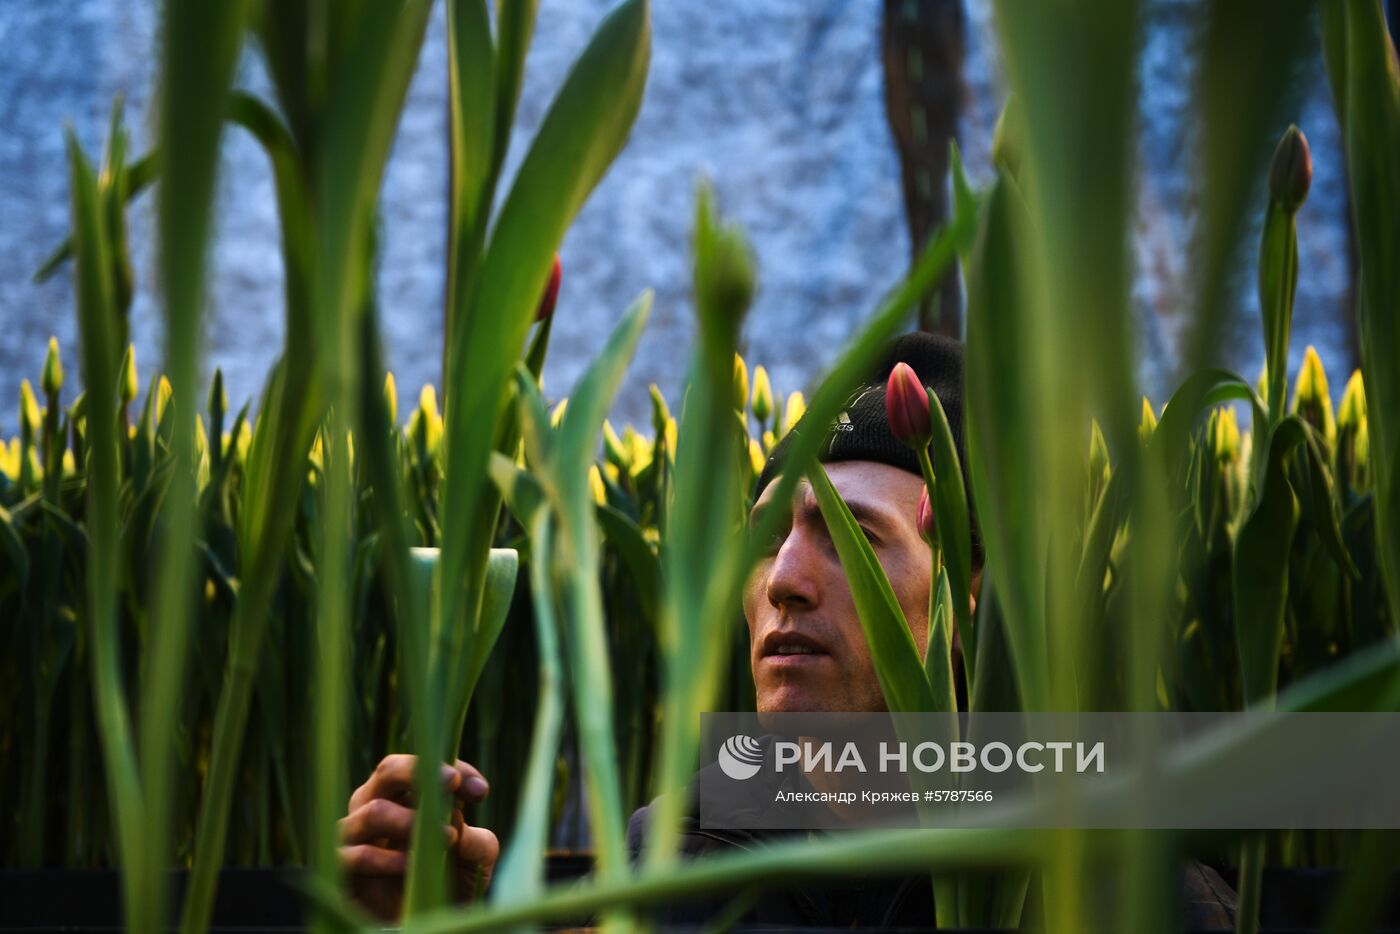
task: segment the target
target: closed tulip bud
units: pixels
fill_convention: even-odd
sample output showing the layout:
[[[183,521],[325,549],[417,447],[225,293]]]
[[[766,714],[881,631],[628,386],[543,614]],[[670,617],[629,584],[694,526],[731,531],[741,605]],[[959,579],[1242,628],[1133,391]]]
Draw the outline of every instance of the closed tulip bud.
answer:
[[[39,430],[42,422],[42,414],[28,378],[21,381],[20,392],[20,416],[21,438],[32,439]]]
[[[761,424],[766,424],[773,411],[774,405],[773,394],[768,373],[765,367],[761,365],[755,367],[753,377],[752,402],[752,410],[755,416]]]
[[[157,383],[157,390],[155,408],[155,414],[156,424],[159,425],[173,394],[173,389],[167,377],[162,373]]]
[[[1367,484],[1365,467],[1367,460],[1368,429],[1363,378],[1360,370],[1355,370],[1347,382],[1337,413],[1336,422],[1334,477],[1340,494],[1339,502],[1347,504],[1351,492],[1364,493]]]
[[[752,251],[743,230],[735,224],[721,226],[711,187],[706,183],[700,186],[697,195],[694,242],[694,273],[697,305],[704,322],[712,319],[727,332],[737,334],[739,324],[752,301],[756,286],[756,275]]]
[[[600,471],[598,466],[595,463],[590,469],[589,476],[590,490],[595,501],[599,505],[607,505],[607,491]]]
[[[1105,440],[1100,426],[1096,420],[1091,420],[1091,434],[1089,450],[1089,466],[1091,477],[1096,480],[1106,479],[1109,469],[1109,457]]]
[[[1330,397],[1328,382],[1322,362],[1314,347],[1310,345],[1306,348],[1303,362],[1297,377],[1291,410],[1313,426],[1330,446],[1335,436],[1335,423]]]
[[[762,443],[765,451],[771,452],[777,443],[777,437],[772,430],[765,430],[762,435]]]
[[[663,433],[665,425],[671,420],[671,413],[663,395],[655,383],[651,383],[648,390],[652,406],[653,431],[659,435]]]
[[[195,425],[195,450],[197,455],[202,455],[208,450],[208,439],[202,416],[196,414]]]
[[[1142,409],[1141,418],[1138,430],[1140,440],[1144,445],[1149,441],[1156,428],[1158,419],[1149,400],[1144,396],[1142,400]]]
[[[443,432],[443,423],[438,407],[435,388],[431,383],[424,385],[420,391],[419,408],[421,415],[424,446],[427,453],[433,454],[437,452]]]
[[[239,461],[245,460],[253,437],[253,428],[246,420],[241,423],[235,445],[236,453]]]
[[[1213,412],[1209,425],[1209,435],[1211,447],[1219,464],[1226,465],[1236,462],[1239,458],[1241,451],[1241,436],[1236,415],[1234,409],[1226,407]]]
[[[766,457],[763,450],[758,441],[754,439],[750,439],[748,452],[753,473],[755,476],[761,474],[766,462]]]
[[[1357,369],[1352,374],[1347,383],[1337,413],[1336,422],[1338,430],[1358,430],[1367,417],[1364,385],[1361,371]]]
[[[383,388],[384,398],[388,423],[391,427],[396,426],[398,413],[397,406],[397,389],[395,377],[391,371],[386,373]]]
[[[552,317],[557,301],[562,275],[562,268],[559,255],[555,253],[550,273],[538,306],[535,321],[544,321]]]
[[[919,535],[931,544],[935,542],[936,528],[936,522],[934,512],[928,490],[926,486],[921,489],[916,512],[916,524]]]
[[[734,372],[733,379],[735,408],[742,412],[747,410],[749,397],[749,380],[748,369],[742,357],[736,352],[734,360]]]
[[[605,455],[608,461],[622,471],[626,471],[631,463],[630,450],[628,445],[618,436],[609,420],[605,419],[603,426],[604,447]]]
[[[550,423],[552,428],[557,428],[563,420],[569,400],[565,398],[560,400],[550,414]]]
[[[787,398],[784,408],[781,436],[787,434],[793,428],[806,412],[805,397],[801,391],[793,391]]]
[[[927,446],[932,436],[930,406],[927,392],[915,372],[908,364],[901,362],[896,364],[887,381],[885,401],[888,421],[892,433],[896,439],[917,450]]]
[[[623,447],[627,450],[629,459],[629,474],[633,477],[637,476],[649,467],[654,459],[654,453],[651,445],[629,425],[624,428],[622,439]]]
[[[13,438],[7,443],[0,438],[0,472],[12,481],[17,480],[19,475],[19,439]]]
[[[51,400],[56,399],[61,391],[64,375],[60,357],[59,347],[56,338],[50,336],[41,379],[41,387],[46,396]]]
[[[139,386],[134,344],[129,344],[123,356],[119,370],[118,395],[119,400],[122,405],[128,405],[136,398]]]
[[[1289,214],[1296,214],[1308,195],[1312,178],[1312,167],[1309,144],[1303,132],[1295,125],[1291,125],[1280,140],[1275,150],[1269,172],[1270,195]]]

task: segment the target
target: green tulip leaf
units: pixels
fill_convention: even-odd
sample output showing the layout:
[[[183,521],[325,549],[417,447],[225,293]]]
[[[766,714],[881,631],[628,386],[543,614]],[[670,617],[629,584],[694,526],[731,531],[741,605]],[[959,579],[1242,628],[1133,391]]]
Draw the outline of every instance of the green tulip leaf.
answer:
[[[817,463],[808,472],[809,480],[850,588],[881,687],[890,710],[897,713],[941,710],[927,678],[907,621],[873,549],[847,505],[833,486],[823,466]]]
[[[963,472],[951,429],[941,402],[933,392],[929,392],[932,432],[931,451],[935,472],[935,491],[930,491],[934,502],[938,531],[950,589],[951,609],[965,654],[967,672],[975,670],[975,640],[971,616],[971,587],[972,551],[970,535],[971,523]]]

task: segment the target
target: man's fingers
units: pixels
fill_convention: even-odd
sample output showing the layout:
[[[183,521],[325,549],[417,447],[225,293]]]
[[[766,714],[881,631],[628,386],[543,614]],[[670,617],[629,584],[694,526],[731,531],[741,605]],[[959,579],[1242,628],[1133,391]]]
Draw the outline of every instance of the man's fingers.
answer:
[[[364,784],[357,788],[350,798],[349,809],[352,812],[372,799],[380,798],[397,799],[412,791],[415,779],[416,757],[408,754],[388,755],[380,762],[375,771]],[[462,776],[457,768],[444,764],[440,769],[440,775],[445,789],[453,794],[459,790]]]
[[[350,875],[392,877],[401,876],[406,872],[407,862],[407,852],[402,850],[394,850],[368,844],[357,844],[338,848],[342,870]]]
[[[466,761],[458,759],[454,764],[454,769],[459,779],[456,789],[456,797],[470,803],[476,803],[485,798],[489,792],[489,785],[484,777],[476,768]]]
[[[415,814],[412,809],[384,798],[375,798],[339,821],[342,844],[355,844],[372,843],[393,848],[407,848],[411,839]],[[451,825],[443,825],[443,838],[446,846],[452,849],[458,841],[459,828]]]
[[[488,868],[494,865],[499,856],[499,843],[495,834],[486,828],[464,825],[459,831],[458,837],[454,850],[457,861],[462,864],[473,865],[483,864]]]
[[[353,811],[339,822],[342,843],[347,844],[369,843],[374,841],[387,840],[392,847],[406,845],[411,835],[414,812],[410,809],[384,798],[374,798]]]

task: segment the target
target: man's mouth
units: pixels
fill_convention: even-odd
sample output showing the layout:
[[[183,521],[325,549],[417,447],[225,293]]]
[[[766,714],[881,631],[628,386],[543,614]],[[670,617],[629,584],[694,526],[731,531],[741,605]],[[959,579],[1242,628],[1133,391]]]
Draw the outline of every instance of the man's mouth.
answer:
[[[761,648],[762,661],[767,664],[780,667],[788,667],[812,664],[830,656],[824,644],[805,634],[792,631],[770,633],[764,638]]]

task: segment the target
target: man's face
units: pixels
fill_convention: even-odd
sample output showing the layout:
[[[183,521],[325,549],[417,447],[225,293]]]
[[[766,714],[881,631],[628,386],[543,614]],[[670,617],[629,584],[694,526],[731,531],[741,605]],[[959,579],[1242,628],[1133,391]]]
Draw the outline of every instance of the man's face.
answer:
[[[794,711],[878,711],[887,709],[848,584],[809,483],[804,479],[798,485],[791,504],[790,521],[784,520],[747,581],[743,602],[751,643],[751,663],[759,712]],[[923,484],[920,476],[889,465],[867,461],[843,461],[826,465],[827,473],[871,543],[903,611],[921,653],[926,642],[931,573],[931,549],[917,532],[916,511]],[[783,506],[771,500],[777,482],[770,483],[755,505],[751,520],[765,510]]]

